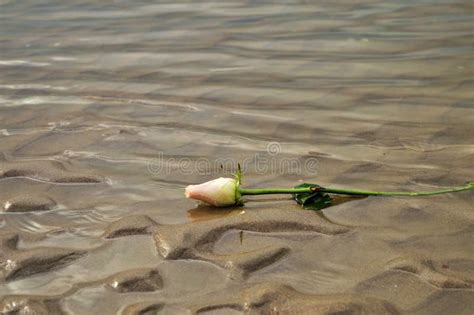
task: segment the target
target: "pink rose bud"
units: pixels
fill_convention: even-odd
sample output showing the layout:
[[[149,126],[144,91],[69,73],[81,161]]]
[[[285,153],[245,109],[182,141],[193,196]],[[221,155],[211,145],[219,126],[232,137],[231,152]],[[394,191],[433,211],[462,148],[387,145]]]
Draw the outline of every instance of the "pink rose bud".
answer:
[[[225,178],[221,177],[198,185],[190,185],[186,187],[185,192],[185,196],[188,198],[199,200],[216,207],[222,207],[235,205],[237,201],[236,198],[238,185],[236,180],[232,178]]]

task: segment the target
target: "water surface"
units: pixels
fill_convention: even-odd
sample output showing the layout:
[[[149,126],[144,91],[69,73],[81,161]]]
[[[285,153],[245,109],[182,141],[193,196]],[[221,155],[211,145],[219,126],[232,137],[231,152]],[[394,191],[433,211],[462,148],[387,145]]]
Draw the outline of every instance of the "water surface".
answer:
[[[33,310],[39,313],[108,314],[134,314],[143,311],[182,314],[195,312],[234,313],[363,311],[367,313],[466,314],[474,313],[474,217],[472,192],[423,198],[369,198],[343,203],[318,213],[302,211],[285,197],[257,198],[242,208],[220,212],[198,207],[183,197],[183,186],[224,175],[238,162],[246,161],[245,186],[291,186],[302,180],[333,186],[385,190],[429,190],[474,180],[474,83],[474,8],[471,1],[256,1],[180,2],[166,3],[147,1],[4,1],[0,1],[0,201],[4,211],[0,215],[0,297],[0,310]],[[277,167],[283,160],[295,162],[292,167]]]

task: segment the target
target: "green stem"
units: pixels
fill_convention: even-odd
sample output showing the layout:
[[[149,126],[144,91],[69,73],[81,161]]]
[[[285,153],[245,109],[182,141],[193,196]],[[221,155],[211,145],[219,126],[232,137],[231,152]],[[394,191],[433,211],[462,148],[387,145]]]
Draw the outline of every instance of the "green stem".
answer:
[[[276,194],[310,193],[315,191],[315,190],[323,192],[340,194],[351,195],[378,196],[428,196],[449,193],[467,190],[474,189],[474,182],[470,182],[464,186],[425,192],[388,192],[370,191],[350,189],[327,188],[319,187],[291,188],[288,189],[284,188],[263,188],[249,189],[239,188],[240,194],[243,195],[253,195]]]

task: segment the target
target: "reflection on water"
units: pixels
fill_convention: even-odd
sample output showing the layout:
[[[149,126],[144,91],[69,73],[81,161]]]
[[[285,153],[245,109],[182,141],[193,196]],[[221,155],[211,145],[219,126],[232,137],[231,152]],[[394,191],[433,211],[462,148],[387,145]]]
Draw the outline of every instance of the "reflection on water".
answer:
[[[293,298],[304,312],[329,305],[342,312],[353,302],[347,293],[354,293],[362,309],[382,314],[385,303],[400,311],[420,313],[473,313],[474,254],[472,248],[473,205],[471,192],[425,198],[368,198],[343,203],[325,210],[323,216],[300,211],[290,200],[270,198],[250,203],[240,210],[257,215],[236,229],[231,213],[195,209],[183,196],[183,186],[224,175],[219,169],[208,175],[199,168],[202,162],[221,158],[239,162],[257,155],[302,162],[317,159],[315,172],[263,172],[251,164],[244,175],[244,186],[293,186],[301,180],[335,186],[387,190],[427,190],[434,187],[458,185],[474,178],[473,40],[474,10],[471,1],[285,1],[271,2],[239,1],[162,3],[145,1],[0,1],[0,202],[17,211],[0,213],[0,281],[1,309],[66,310],[76,314],[88,314],[95,301],[99,312],[134,312],[144,308],[174,312],[214,305],[234,305],[231,311],[244,312],[244,304],[268,291]],[[148,291],[145,268],[158,268],[164,287]],[[185,248],[164,262],[154,245]],[[103,285],[115,280],[137,294],[123,294]],[[177,225],[176,241],[160,232],[161,225]],[[323,224],[340,225],[351,232],[327,234]],[[267,211],[286,210],[288,218],[271,219]],[[228,248],[236,248],[242,255],[218,256]],[[250,229],[241,245],[233,234]],[[278,143],[280,150],[276,153],[267,150],[269,143]],[[20,303],[13,295],[34,295]],[[266,306],[284,309],[275,300]],[[121,238],[105,238],[112,232]],[[331,294],[323,301],[315,296]],[[205,295],[220,290],[220,296]],[[203,229],[188,225],[191,220]],[[196,292],[185,288],[202,288]]]
[[[187,215],[190,221],[194,222],[199,221],[203,221],[217,219],[230,215],[235,215],[240,213],[245,210],[238,209],[238,207],[229,209],[225,208],[223,209],[219,209],[205,205],[199,205],[198,207],[188,210]]]

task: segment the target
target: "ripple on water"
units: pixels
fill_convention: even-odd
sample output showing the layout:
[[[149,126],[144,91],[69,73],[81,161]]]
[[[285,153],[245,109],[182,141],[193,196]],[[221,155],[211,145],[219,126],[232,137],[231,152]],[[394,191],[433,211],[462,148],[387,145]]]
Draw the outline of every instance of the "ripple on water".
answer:
[[[0,0],[1,13],[0,110],[0,225],[2,278],[9,278],[0,285],[0,309],[20,312],[89,314],[92,306],[97,313],[167,312],[172,313],[255,312],[285,311],[285,306],[300,312],[431,313],[460,313],[472,306],[473,253],[467,249],[472,242],[472,194],[468,192],[422,199],[370,198],[340,203],[318,214],[303,211],[283,198],[254,199],[237,211],[214,213],[193,209],[194,203],[183,199],[183,186],[232,173],[233,169],[220,169],[219,158],[229,158],[233,163],[250,161],[243,180],[246,186],[290,186],[301,180],[336,186],[386,190],[417,190],[461,184],[474,178],[472,135],[474,131],[472,95],[472,6],[466,0],[444,3],[420,1],[396,2],[351,1],[290,3],[231,2],[153,3],[146,1],[88,1],[77,4],[52,0],[33,2]],[[316,168],[289,171],[279,168],[257,169],[257,157],[263,163],[297,161],[302,168],[308,159],[317,159]],[[270,155],[268,143],[277,143],[280,149],[277,155]],[[217,168],[206,171],[198,168],[202,161]]]

